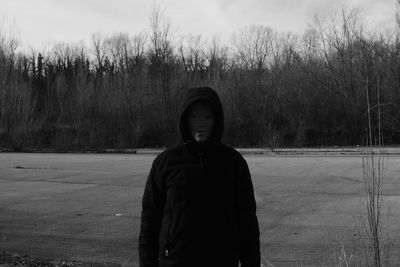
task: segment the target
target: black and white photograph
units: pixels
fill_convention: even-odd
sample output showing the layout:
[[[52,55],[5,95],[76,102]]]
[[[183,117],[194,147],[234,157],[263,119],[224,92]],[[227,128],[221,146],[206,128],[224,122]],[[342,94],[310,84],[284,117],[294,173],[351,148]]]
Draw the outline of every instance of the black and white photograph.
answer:
[[[0,0],[0,267],[321,267],[400,267],[400,0],[41,0]]]

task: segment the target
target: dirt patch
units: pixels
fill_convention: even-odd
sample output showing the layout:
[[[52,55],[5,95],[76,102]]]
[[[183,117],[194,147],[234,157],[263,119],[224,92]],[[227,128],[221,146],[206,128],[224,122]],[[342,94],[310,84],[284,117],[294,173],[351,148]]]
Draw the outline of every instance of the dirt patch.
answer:
[[[13,253],[5,252],[0,252],[0,267],[60,267],[78,267],[76,266],[83,267],[116,267],[121,265],[109,263],[98,263],[84,262],[76,260],[65,260],[43,259],[39,258],[28,255],[21,255]]]

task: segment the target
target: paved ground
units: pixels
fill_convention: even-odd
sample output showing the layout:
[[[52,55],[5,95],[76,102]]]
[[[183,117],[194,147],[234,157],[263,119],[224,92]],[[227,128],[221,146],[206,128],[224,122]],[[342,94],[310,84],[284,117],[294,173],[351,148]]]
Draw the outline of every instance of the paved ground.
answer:
[[[0,153],[0,250],[33,255],[37,257],[75,259],[84,261],[117,263],[126,266],[137,266],[137,242],[140,220],[140,204],[145,182],[154,154],[128,155],[98,154],[30,154]],[[363,224],[363,209],[362,198],[363,188],[360,156],[284,156],[246,155],[251,170],[256,193],[264,264],[271,263],[275,266],[316,266],[337,264],[339,250],[344,245],[349,256],[359,245],[359,231]],[[390,207],[389,216],[384,218],[393,241],[392,254],[400,255],[400,156],[385,156],[384,207]]]

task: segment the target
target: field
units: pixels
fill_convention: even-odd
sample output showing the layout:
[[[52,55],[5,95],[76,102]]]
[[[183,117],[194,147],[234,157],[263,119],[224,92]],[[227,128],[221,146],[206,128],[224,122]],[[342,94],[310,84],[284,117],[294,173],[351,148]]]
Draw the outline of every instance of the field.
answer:
[[[140,223],[141,199],[147,175],[155,154],[100,154],[0,153],[0,251],[31,255],[44,258],[116,263],[125,266],[137,266],[137,241]],[[257,212],[260,226],[263,262],[265,266],[332,266],[339,263],[339,251],[343,245],[348,256],[360,249],[359,231],[362,231],[365,220],[363,209],[363,192],[361,155],[334,155],[312,154],[291,156],[287,155],[249,155],[245,156],[251,170],[258,208]],[[388,154],[385,158],[384,203],[385,208],[383,219],[393,244],[391,249],[394,262],[400,262],[396,255],[400,254],[400,157]]]

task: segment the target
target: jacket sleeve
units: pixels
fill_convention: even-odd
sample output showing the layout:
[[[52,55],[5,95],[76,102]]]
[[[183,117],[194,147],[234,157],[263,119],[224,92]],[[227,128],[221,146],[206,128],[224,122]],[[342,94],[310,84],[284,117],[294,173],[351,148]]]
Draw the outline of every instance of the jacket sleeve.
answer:
[[[161,180],[158,174],[160,170],[156,163],[157,159],[152,163],[153,164],[145,186],[142,202],[141,224],[139,236],[139,255],[140,267],[158,267],[158,254],[159,246],[158,241],[161,225],[162,216],[165,200],[164,194],[161,183]]]
[[[240,154],[240,158],[238,164],[238,176],[237,205],[236,203],[237,208],[240,244],[240,257],[241,267],[260,267],[260,243],[259,239],[260,235],[258,222],[256,214],[256,205],[253,186],[248,166],[244,158]]]

